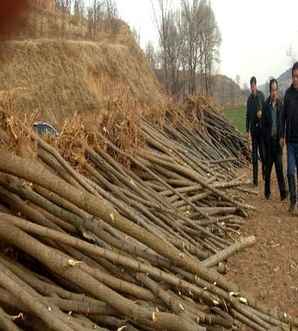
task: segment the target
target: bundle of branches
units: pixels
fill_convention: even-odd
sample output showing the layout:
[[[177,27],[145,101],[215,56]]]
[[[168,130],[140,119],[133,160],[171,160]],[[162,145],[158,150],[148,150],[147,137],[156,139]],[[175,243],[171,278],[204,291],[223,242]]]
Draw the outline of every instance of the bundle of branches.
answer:
[[[230,157],[230,155],[236,159],[235,162],[243,162],[243,160],[250,160],[250,154],[248,142],[246,138],[242,135],[221,115],[211,111],[207,112],[205,111],[200,114],[205,130],[213,144],[215,146],[223,148],[224,147],[226,151],[226,155],[223,157]]]
[[[84,155],[80,159],[81,173],[77,172],[59,153],[57,149],[34,135],[32,137],[37,147],[37,155],[33,158],[22,158],[4,148],[0,149],[0,241],[6,245],[0,258],[0,327],[5,330],[178,330],[200,330],[233,329],[243,323],[256,330],[268,330],[273,327],[290,328],[298,326],[298,320],[276,310],[269,310],[213,268],[237,251],[254,243],[255,238],[247,238],[234,243],[232,235],[242,222],[241,216],[249,207],[244,204],[241,179],[232,180],[225,162],[214,163],[184,140],[171,138],[171,134],[178,134],[178,130],[169,126],[167,132],[144,121],[142,127],[144,134],[144,144],[142,149],[124,152],[100,134],[105,146],[83,144]],[[112,157],[115,152],[131,161],[131,166],[128,170]],[[204,152],[209,148],[201,147]]]
[[[203,97],[189,97],[186,100],[182,108],[175,111],[167,112],[167,118],[184,133],[185,127],[191,128],[198,138],[192,142],[200,145],[200,140],[209,141],[212,148],[209,150],[208,155],[209,159],[216,161],[220,161],[220,158],[234,158],[236,163],[240,164],[245,161],[250,159],[250,154],[247,139],[235,128],[227,121],[217,107],[213,105],[209,100]],[[217,153],[219,148],[222,153]]]

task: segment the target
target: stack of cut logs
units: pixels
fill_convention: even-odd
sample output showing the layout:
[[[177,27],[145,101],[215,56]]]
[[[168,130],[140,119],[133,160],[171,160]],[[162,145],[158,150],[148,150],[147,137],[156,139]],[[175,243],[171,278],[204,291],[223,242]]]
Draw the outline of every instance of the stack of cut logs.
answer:
[[[17,157],[16,152],[0,144],[0,237],[2,249],[0,256],[0,330],[72,331],[103,330],[163,330],[167,331],[234,330],[246,325],[254,330],[293,329],[298,326],[298,321],[284,313],[268,309],[224,276],[225,262],[230,256],[254,243],[255,237],[239,238],[239,230],[249,210],[253,208],[246,203],[247,194],[253,194],[238,169],[245,164],[245,140],[216,113],[206,112],[204,129],[191,129],[181,123],[174,126],[166,120],[162,128],[142,120],[142,130],[145,142],[142,148],[128,152],[121,150],[105,136],[100,136],[106,148],[84,144],[79,171],[69,164],[54,146],[31,133],[36,146],[36,158]],[[121,155],[131,163],[129,169],[119,163],[113,155]]]

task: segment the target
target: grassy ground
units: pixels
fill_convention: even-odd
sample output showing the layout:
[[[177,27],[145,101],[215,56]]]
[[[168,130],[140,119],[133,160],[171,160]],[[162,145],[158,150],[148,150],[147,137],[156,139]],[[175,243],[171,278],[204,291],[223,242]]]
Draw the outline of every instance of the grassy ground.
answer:
[[[245,132],[246,110],[245,106],[241,106],[241,107],[230,109],[225,109],[224,112],[225,116],[239,131],[243,133]]]

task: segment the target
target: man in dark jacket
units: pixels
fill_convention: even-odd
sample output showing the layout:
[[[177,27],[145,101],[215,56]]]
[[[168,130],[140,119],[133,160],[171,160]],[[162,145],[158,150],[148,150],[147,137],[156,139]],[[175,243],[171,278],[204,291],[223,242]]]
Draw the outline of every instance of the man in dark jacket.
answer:
[[[261,124],[262,126],[262,112],[264,104],[264,96],[262,92],[257,89],[257,82],[255,76],[250,79],[251,93],[247,101],[246,126],[246,131],[252,143],[252,153],[253,175],[253,182],[255,186],[258,186],[258,153],[261,159],[262,165],[262,174],[264,179],[265,171],[265,167],[264,148]]]
[[[269,199],[271,195],[271,191],[270,187],[271,181],[271,175],[273,164],[275,164],[275,168],[277,177],[281,200],[285,200],[287,196],[285,181],[283,170],[282,152],[282,148],[280,144],[280,122],[282,110],[283,106],[281,101],[278,97],[278,83],[276,79],[272,79],[269,84],[270,92],[270,96],[266,101],[263,109],[262,124],[264,142],[265,150],[266,161],[265,165],[265,195],[266,199]]]
[[[288,177],[290,197],[290,204],[289,213],[295,213],[296,201],[296,176],[298,168],[298,61],[293,65],[292,72],[292,85],[286,92],[284,100],[284,107],[281,118],[281,138],[280,143],[283,147],[286,140],[288,155]]]

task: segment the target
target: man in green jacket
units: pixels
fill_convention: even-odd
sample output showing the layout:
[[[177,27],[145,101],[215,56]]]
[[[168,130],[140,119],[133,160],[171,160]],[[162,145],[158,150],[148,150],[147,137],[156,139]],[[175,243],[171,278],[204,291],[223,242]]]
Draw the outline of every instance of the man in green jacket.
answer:
[[[262,166],[262,174],[264,179],[265,173],[265,164],[264,147],[264,143],[262,133],[262,122],[263,110],[265,98],[262,92],[257,89],[257,81],[255,77],[252,77],[250,81],[251,93],[247,101],[246,124],[246,131],[248,135],[249,139],[251,139],[252,147],[252,153],[253,175],[253,182],[255,186],[258,186],[258,155],[260,155]]]

